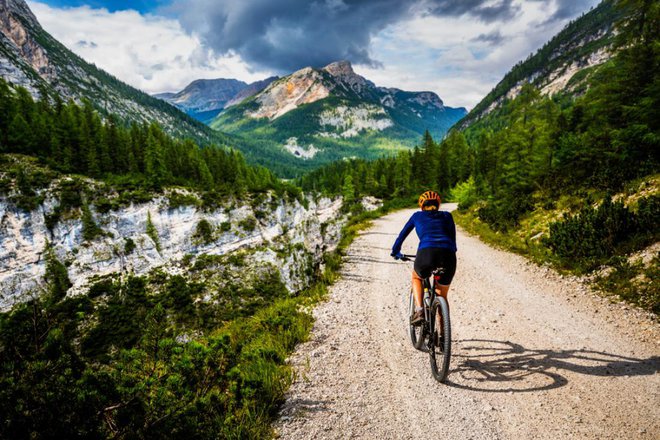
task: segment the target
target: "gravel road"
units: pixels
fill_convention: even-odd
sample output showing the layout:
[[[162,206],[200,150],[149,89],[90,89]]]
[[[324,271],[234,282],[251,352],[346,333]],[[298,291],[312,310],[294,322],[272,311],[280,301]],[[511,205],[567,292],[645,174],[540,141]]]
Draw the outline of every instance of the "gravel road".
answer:
[[[402,226],[414,210],[402,210],[377,220],[354,241],[348,252],[341,279],[332,287],[328,300],[314,310],[316,321],[310,340],[300,346],[290,360],[298,375],[290,390],[275,429],[282,439],[413,439],[425,438],[470,439],[554,439],[577,438],[612,439],[660,439],[660,327],[644,312],[597,297],[577,280],[535,265],[519,256],[492,248],[464,232],[458,230],[458,268],[449,297],[452,311],[453,355],[447,384],[439,384],[431,375],[427,354],[413,349],[407,334],[407,300],[411,263],[395,262],[389,257],[390,247]],[[404,253],[414,253],[418,239],[413,232],[404,244]]]

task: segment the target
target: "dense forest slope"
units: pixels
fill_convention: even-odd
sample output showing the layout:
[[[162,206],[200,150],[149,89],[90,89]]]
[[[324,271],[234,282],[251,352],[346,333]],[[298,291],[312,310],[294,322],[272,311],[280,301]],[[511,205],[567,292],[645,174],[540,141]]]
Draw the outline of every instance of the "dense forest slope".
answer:
[[[321,164],[352,157],[373,158],[399,150],[412,147],[426,129],[440,137],[466,113],[465,109],[447,107],[436,94],[431,92],[408,92],[397,89],[379,87],[354,72],[349,61],[339,61],[319,69],[308,67],[273,82],[261,92],[224,111],[211,123],[211,127],[239,136],[255,145],[254,155],[261,156],[256,160],[271,167],[287,168],[289,177],[317,167]]]
[[[591,273],[605,264],[612,268],[594,273],[603,289],[616,292],[648,309],[660,312],[660,259],[655,248],[644,249],[660,239],[660,64],[660,12],[656,2],[641,1],[605,2],[578,20],[586,23],[599,22],[604,13],[613,20],[606,27],[616,26],[617,35],[608,50],[613,54],[609,60],[594,68],[584,78],[580,93],[573,93],[570,82],[556,94],[546,95],[531,81],[520,85],[516,97],[504,100],[478,119],[454,129],[439,145],[427,134],[421,147],[392,159],[336,163],[302,177],[303,189],[356,195],[373,194],[385,197],[413,195],[429,188],[435,188],[459,201],[459,218],[464,225],[494,242],[573,271]],[[488,108],[493,101],[491,96],[477,107]],[[538,54],[549,56],[554,52],[541,49]],[[604,23],[593,28],[598,34]]]

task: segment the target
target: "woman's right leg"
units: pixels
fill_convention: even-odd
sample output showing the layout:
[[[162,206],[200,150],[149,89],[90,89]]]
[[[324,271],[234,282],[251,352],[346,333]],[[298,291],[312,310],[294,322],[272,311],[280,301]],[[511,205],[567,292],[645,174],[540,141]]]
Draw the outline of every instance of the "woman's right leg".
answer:
[[[423,281],[421,277],[420,278],[414,269],[412,272],[412,286],[413,296],[416,308],[422,308],[423,288]]]
[[[440,285],[436,287],[436,293],[441,296],[445,298],[447,301],[447,297],[450,286],[448,285]]]

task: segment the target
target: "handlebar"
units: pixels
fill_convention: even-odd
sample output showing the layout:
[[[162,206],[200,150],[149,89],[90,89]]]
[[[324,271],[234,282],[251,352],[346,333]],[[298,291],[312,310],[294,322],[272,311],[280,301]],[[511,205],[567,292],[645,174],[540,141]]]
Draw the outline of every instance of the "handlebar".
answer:
[[[403,257],[399,259],[402,261],[414,261],[416,257],[416,255],[407,254],[403,254]]]

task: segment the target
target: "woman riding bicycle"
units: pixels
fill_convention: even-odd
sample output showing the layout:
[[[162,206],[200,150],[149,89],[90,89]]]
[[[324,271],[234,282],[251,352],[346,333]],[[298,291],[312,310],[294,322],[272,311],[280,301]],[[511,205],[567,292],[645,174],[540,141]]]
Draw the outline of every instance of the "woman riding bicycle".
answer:
[[[401,231],[392,248],[391,256],[397,259],[402,258],[401,249],[403,242],[414,227],[419,238],[419,244],[412,274],[412,287],[415,305],[415,312],[411,318],[411,324],[420,325],[424,320],[424,311],[422,305],[422,280],[429,277],[434,269],[441,268],[445,269],[439,282],[439,294],[446,299],[448,291],[456,269],[456,231],[454,221],[451,213],[439,210],[441,200],[439,195],[433,191],[426,191],[418,198],[418,203],[421,210],[413,214]]]

